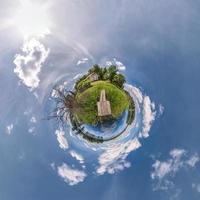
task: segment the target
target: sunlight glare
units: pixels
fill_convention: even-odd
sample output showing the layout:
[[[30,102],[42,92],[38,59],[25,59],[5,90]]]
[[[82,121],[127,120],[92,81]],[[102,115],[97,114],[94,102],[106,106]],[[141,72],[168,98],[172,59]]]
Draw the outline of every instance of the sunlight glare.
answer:
[[[28,0],[20,0],[21,4],[20,8],[16,14],[16,18],[15,16],[14,21],[15,26],[17,26],[22,33],[24,37],[35,36],[43,36],[50,33],[49,26],[50,28],[50,23],[47,12],[47,6],[43,5],[40,5],[36,3],[31,2]]]

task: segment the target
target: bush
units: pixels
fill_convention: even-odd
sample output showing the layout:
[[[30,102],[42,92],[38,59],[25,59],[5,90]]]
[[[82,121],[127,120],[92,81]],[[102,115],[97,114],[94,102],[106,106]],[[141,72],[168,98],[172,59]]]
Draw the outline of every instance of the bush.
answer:
[[[77,87],[79,88],[77,88],[79,92],[81,92],[89,88],[90,86],[91,88],[91,81],[87,79],[83,80],[79,83]]]
[[[75,89],[78,90],[79,84],[81,84],[82,81],[87,78],[88,75],[87,74],[83,76],[78,80],[77,80],[75,85]]]

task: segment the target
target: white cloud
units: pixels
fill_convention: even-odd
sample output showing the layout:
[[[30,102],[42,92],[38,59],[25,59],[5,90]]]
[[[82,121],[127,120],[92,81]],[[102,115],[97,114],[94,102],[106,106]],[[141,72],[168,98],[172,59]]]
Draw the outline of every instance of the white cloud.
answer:
[[[126,161],[126,158],[130,152],[135,150],[141,146],[140,141],[139,143],[138,139],[134,139],[132,140],[131,140],[121,144],[116,144],[112,145],[105,150],[99,157],[98,159],[99,163],[99,165],[96,171],[97,173],[101,175],[105,173],[106,172],[112,174],[118,171],[120,171],[126,168],[130,167],[130,163]]]
[[[99,157],[98,159],[99,165],[96,170],[97,174],[101,175],[107,172],[108,173],[112,174],[118,171],[122,170],[131,166],[131,165],[126,159],[129,153],[140,147],[141,145],[138,139],[139,138],[135,138],[126,142],[118,144],[111,144],[105,148],[103,152]],[[141,128],[140,137],[148,137],[149,133],[152,123],[155,119],[156,112],[155,111],[155,105],[150,99],[148,96],[143,96],[141,90],[133,86],[127,84],[126,83],[125,88],[130,94],[134,100],[136,105],[137,109],[141,108],[143,112],[142,115],[142,119],[143,125]],[[136,124],[138,125],[138,121]]]
[[[151,174],[151,178],[153,179],[157,178],[156,177],[160,179],[164,177],[166,175],[171,172],[172,168],[172,164],[170,160],[170,162],[161,162],[158,160],[156,160],[152,167],[154,168],[154,172]]]
[[[26,40],[23,47],[22,46],[22,51],[24,55],[18,54],[16,54],[14,61],[15,66],[16,64],[14,71],[24,84],[31,89],[34,89],[38,87],[40,81],[39,77],[38,77],[42,67],[42,65],[45,61],[48,56],[49,52],[49,49],[46,49],[44,45],[34,38],[33,38],[29,40]]]
[[[55,89],[53,89],[51,95],[52,98],[58,98],[59,96],[59,94],[57,90]]]
[[[50,165],[53,170],[57,169],[56,168],[56,166],[54,162],[53,161]]]
[[[82,155],[79,154],[73,150],[72,150],[68,153],[70,153],[70,155],[82,164],[84,163],[84,159]]]
[[[182,156],[186,154],[186,151],[183,149],[174,149],[170,151],[170,154],[173,159],[180,160]]]
[[[68,166],[67,164],[63,163],[62,165],[57,167],[57,171],[59,176],[63,178],[66,183],[72,186],[73,185],[75,185],[79,183],[79,182],[83,182],[86,177],[87,176],[85,172],[80,170],[74,169]]]
[[[66,150],[64,149],[68,149],[68,143],[66,138],[65,137],[65,132],[62,130],[56,130],[55,133],[57,136],[57,141],[59,142],[59,146],[60,148]]]
[[[89,59],[87,58],[83,58],[79,60],[78,59],[77,65],[79,65],[87,63]]]
[[[82,76],[82,74],[80,73],[76,75],[73,77],[73,80],[75,80]]]
[[[14,127],[14,126],[15,125],[11,124],[7,126],[6,128],[6,132],[9,136],[11,134]]]
[[[118,69],[119,70],[123,71],[126,70],[126,67],[122,62],[118,61],[115,57],[114,59],[110,61],[106,61],[106,65],[108,66],[115,65]]]
[[[150,98],[148,96],[144,96],[143,101],[143,126],[142,130],[140,134],[141,137],[145,137],[145,138],[149,136],[149,132],[153,122],[155,119],[156,113],[155,108],[155,104],[151,102]]]
[[[159,115],[162,115],[164,111],[164,106],[160,104],[159,107]]]
[[[26,116],[29,116],[31,114],[32,110],[32,108],[27,108],[29,109],[25,110],[23,114]]]
[[[195,154],[187,160],[187,164],[192,167],[193,167],[197,164],[196,163],[200,161],[199,155],[197,153]]]
[[[136,102],[141,105],[142,114],[143,116],[142,120],[143,126],[141,131],[139,135],[140,137],[144,137],[145,138],[149,136],[149,132],[151,128],[152,124],[155,119],[156,115],[155,106],[154,102],[152,102],[149,96],[144,96],[139,88],[126,84],[126,86],[125,86],[127,90],[133,98],[135,102],[136,104]],[[140,111],[140,107],[138,107],[139,112]]]
[[[64,81],[64,82],[52,90],[51,97],[54,98],[58,98],[60,95],[58,91],[63,92],[64,92],[65,89],[67,84],[69,83],[66,81]]]
[[[192,156],[187,156],[187,154],[186,150],[182,149],[174,149],[169,152],[170,158],[165,161],[155,160],[154,164],[152,166],[153,170],[151,174],[151,178],[155,181],[155,185],[154,189],[157,190],[157,189],[166,190],[170,187],[174,185],[173,184],[172,180],[169,179],[172,178],[173,178],[180,169],[189,168],[194,168],[199,160],[199,156],[196,154],[190,155]]]
[[[35,117],[33,117],[35,116],[31,117],[30,122],[32,123],[36,123],[37,121]]]
[[[30,127],[28,130],[29,133],[34,133],[35,129],[35,127]]]
[[[143,102],[143,95],[140,89],[129,84],[125,84],[125,89],[128,91],[132,98],[140,104]]]

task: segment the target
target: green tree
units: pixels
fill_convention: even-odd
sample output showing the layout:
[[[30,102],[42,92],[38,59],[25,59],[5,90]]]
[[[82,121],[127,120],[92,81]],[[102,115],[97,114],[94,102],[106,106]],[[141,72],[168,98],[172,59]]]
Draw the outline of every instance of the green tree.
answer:
[[[75,89],[78,90],[78,88],[82,81],[87,78],[88,75],[86,75],[82,76],[79,80],[76,81],[75,85]]]
[[[105,80],[106,79],[107,69],[105,66],[103,69],[102,67],[99,75],[99,79],[101,80]]]
[[[125,82],[125,77],[121,74],[118,74],[114,75],[112,82],[112,83],[121,88],[123,88],[123,86]]]
[[[116,66],[115,65],[111,65],[108,69],[107,71],[109,78],[109,79],[112,83],[114,77],[117,73],[118,71]]]
[[[82,81],[78,84],[77,88],[79,91],[83,91],[88,88],[91,87],[91,83],[90,80],[86,79]]]
[[[96,64],[94,65],[93,66],[89,71],[89,73],[95,73],[99,75],[100,75],[101,71],[101,69],[99,65]]]

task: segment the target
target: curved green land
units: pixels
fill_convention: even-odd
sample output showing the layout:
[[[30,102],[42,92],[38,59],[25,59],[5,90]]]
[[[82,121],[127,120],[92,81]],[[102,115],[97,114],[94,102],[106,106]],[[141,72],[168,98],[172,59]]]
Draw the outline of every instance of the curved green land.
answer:
[[[128,94],[122,89],[121,89],[108,81],[96,81],[91,83],[91,87],[81,92],[78,91],[75,97],[76,101],[78,105],[78,109],[76,109],[75,115],[78,119],[80,122],[88,124],[95,124],[100,120],[98,116],[97,115],[97,101],[99,101],[101,89],[105,89],[106,93],[106,99],[110,101],[112,113],[112,117],[115,119],[119,117],[122,113],[124,111],[129,107],[130,103],[130,99]]]

